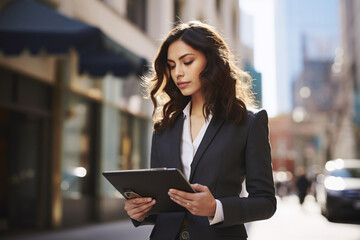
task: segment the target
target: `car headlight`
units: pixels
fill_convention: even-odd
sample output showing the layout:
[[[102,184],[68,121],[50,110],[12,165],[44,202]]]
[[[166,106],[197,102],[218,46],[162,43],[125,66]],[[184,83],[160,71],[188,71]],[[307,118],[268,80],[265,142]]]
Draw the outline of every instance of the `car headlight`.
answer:
[[[325,179],[324,184],[325,188],[329,190],[340,191],[345,189],[346,185],[344,179],[340,177],[339,177],[330,176]]]

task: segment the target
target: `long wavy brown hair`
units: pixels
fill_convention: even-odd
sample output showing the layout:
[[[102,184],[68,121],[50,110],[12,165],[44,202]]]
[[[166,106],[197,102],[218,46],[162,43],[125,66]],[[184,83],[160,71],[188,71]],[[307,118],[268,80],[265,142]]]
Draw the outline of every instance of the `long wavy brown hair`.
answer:
[[[167,61],[168,49],[171,43],[177,40],[181,40],[196,50],[200,51],[206,56],[207,64],[199,76],[202,86],[205,102],[203,108],[204,116],[207,118],[211,112],[214,120],[223,119],[235,123],[241,123],[246,119],[247,111],[247,107],[255,107],[253,95],[251,88],[252,79],[249,75],[237,67],[232,54],[225,42],[212,26],[196,21],[192,21],[187,23],[181,23],[171,30],[161,45],[154,61],[154,69],[148,76],[144,77],[144,82],[154,106],[153,117],[155,131],[161,131],[172,125],[190,100],[192,96],[183,96],[171,77]]]

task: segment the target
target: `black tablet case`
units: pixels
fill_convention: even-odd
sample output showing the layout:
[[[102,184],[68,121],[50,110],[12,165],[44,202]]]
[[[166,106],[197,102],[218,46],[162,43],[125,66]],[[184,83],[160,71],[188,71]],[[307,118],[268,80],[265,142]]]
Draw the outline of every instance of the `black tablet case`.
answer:
[[[103,176],[127,199],[130,197],[125,192],[134,192],[143,197],[150,197],[156,199],[156,203],[150,211],[149,214],[154,214],[166,212],[179,212],[186,211],[185,209],[171,200],[168,194],[168,190],[171,188],[189,192],[194,192],[189,183],[181,172],[181,171],[175,168],[155,168],[151,169],[128,170],[108,171],[103,172]]]

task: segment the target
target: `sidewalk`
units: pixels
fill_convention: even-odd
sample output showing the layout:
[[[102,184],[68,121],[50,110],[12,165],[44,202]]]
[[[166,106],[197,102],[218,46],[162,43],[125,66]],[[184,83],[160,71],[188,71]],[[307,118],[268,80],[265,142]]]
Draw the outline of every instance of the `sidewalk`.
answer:
[[[0,239],[13,240],[129,240],[148,239],[153,226],[143,226],[135,228],[130,221],[126,220],[114,222],[108,223],[103,223],[86,226],[72,229],[58,230],[54,230],[46,232],[38,233],[34,233],[4,238],[0,236]]]
[[[319,207],[312,197],[308,197],[303,206],[299,205],[298,200],[296,196],[288,196],[278,201],[278,209],[274,216],[270,219],[247,224],[249,240],[301,240],[305,239],[310,240],[336,240],[340,239],[353,240],[360,240],[360,232],[359,223],[348,224],[328,222],[321,214]],[[82,240],[144,240],[149,238],[152,226],[143,226],[135,228],[129,220],[122,220],[120,221],[96,224],[70,229],[50,230],[46,232],[26,234],[4,238],[0,236],[0,240]]]

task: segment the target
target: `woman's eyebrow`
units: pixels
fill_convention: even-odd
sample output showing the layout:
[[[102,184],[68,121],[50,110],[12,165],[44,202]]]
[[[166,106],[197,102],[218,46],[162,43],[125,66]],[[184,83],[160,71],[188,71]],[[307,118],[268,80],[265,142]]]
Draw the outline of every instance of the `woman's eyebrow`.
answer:
[[[191,53],[187,53],[183,55],[178,58],[178,60],[180,60],[185,57],[189,55],[196,55]],[[174,60],[168,59],[166,60],[169,62],[176,62]]]

